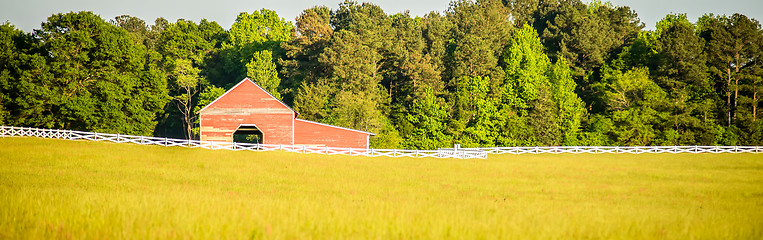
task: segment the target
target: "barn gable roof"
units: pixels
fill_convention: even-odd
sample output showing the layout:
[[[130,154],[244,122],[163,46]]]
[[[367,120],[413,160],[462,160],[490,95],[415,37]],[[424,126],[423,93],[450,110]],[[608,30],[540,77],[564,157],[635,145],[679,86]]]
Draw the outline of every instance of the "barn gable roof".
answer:
[[[297,118],[295,121],[300,121],[314,124],[323,126],[336,128],[345,130],[352,131],[360,133],[368,134],[373,136],[377,134],[369,132],[363,131],[342,127],[332,125],[316,122]]]
[[[197,112],[198,113],[202,112],[203,111],[214,104],[219,100],[223,98],[229,93],[231,92],[242,84],[248,81],[272,98],[276,100],[279,103],[294,113],[294,115],[295,119],[298,115],[299,114],[287,105],[260,86],[255,82],[248,78],[244,78],[243,80],[230,89],[226,91],[226,92],[206,106]]]

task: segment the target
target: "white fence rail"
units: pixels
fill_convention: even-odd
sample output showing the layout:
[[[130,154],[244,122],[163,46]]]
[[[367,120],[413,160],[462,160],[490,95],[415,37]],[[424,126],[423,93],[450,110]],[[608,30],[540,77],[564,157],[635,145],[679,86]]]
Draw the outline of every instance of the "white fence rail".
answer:
[[[535,154],[550,153],[554,154],[565,153],[627,153],[631,154],[652,153],[763,153],[763,146],[554,146],[550,147],[503,147],[481,148],[458,148],[458,150],[479,151],[491,154]],[[452,149],[441,149],[444,150],[454,150]]]
[[[88,132],[68,130],[47,129],[5,126],[0,126],[0,137],[23,136],[76,140],[105,141],[119,143],[132,143],[144,145],[177,146],[182,147],[212,149],[216,150],[220,149],[238,151],[271,151],[278,150],[290,152],[323,154],[330,155],[340,154],[344,155],[377,157],[381,156],[392,157],[412,157],[421,158],[425,157],[442,158],[456,158],[463,159],[478,158],[485,159],[487,156],[487,152],[464,149],[452,150],[412,150],[390,149],[345,148],[293,145],[256,144],[190,140],[141,136]]]
[[[132,143],[144,145],[176,146],[194,148],[200,148],[217,150],[250,151],[273,151],[277,150],[289,152],[335,155],[340,154],[344,155],[376,157],[380,156],[395,157],[412,157],[421,158],[425,157],[469,159],[474,158],[486,159],[488,154],[538,154],[549,153],[553,154],[566,153],[627,153],[631,154],[652,153],[763,153],[763,146],[563,146],[541,147],[502,147],[480,148],[444,148],[436,150],[371,149],[359,148],[345,148],[293,145],[256,144],[190,140],[128,135],[99,133],[68,130],[48,129],[5,126],[0,126],[0,137],[23,136],[76,140],[105,141],[119,143]]]

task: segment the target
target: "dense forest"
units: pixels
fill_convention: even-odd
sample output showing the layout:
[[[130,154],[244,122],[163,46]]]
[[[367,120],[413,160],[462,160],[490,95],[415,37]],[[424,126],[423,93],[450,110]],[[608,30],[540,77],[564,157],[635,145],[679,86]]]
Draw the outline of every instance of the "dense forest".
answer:
[[[300,118],[377,133],[371,140],[372,147],[430,149],[458,144],[465,146],[625,145],[761,145],[763,141],[763,122],[757,113],[761,112],[763,91],[763,31],[759,22],[738,13],[730,16],[707,14],[693,22],[683,14],[668,14],[649,32],[631,8],[595,1],[587,5],[579,0],[461,0],[451,2],[449,9],[414,18],[407,13],[388,14],[372,3],[343,2],[335,9],[319,6],[306,9],[291,23],[268,9],[240,14],[228,31],[214,21],[168,20],[158,17],[151,26],[140,18],[124,15],[108,21],[90,12],[57,13],[29,34],[8,23],[0,24],[0,125],[55,128],[197,139],[198,129],[197,111],[247,76],[298,111]]]

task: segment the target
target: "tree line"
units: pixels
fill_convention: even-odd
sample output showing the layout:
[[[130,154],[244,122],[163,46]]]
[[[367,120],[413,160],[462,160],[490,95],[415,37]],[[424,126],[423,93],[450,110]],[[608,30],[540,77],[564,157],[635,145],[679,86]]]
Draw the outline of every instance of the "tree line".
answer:
[[[151,26],[141,19],[125,15],[107,21],[89,11],[54,14],[35,31],[26,34],[9,23],[0,24],[0,124],[174,137],[197,138],[198,129],[197,111],[247,76],[300,113],[300,118],[377,133],[371,140],[372,147],[430,149],[458,144],[465,146],[630,145],[760,145],[763,141],[763,120],[759,119],[763,86],[763,31],[759,22],[738,13],[730,16],[706,14],[693,23],[683,14],[670,14],[657,23],[655,30],[645,30],[636,13],[628,7],[593,1],[587,5],[579,0],[455,0],[446,11],[411,17],[407,12],[390,15],[373,3],[342,2],[335,10],[321,5],[304,10],[292,24],[268,9],[240,14],[228,31],[213,21],[168,20],[158,17]]]

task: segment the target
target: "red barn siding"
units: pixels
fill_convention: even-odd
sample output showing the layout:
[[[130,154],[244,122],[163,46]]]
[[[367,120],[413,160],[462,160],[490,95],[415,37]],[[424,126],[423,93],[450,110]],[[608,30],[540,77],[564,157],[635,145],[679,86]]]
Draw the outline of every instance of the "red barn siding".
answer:
[[[368,139],[371,133],[313,122],[296,118],[297,114],[293,110],[271,95],[255,83],[248,79],[244,80],[200,111],[200,135],[202,141],[216,141],[233,142],[233,133],[243,124],[254,124],[263,134],[263,144],[301,145],[322,146],[352,148],[368,148]]]
[[[212,103],[200,111],[200,120],[201,140],[232,142],[235,130],[242,124],[255,124],[263,134],[263,143],[270,144],[293,144],[293,126],[294,112],[251,81],[245,80]]]
[[[300,119],[295,119],[295,144],[300,145],[326,146],[331,147],[358,148],[367,148],[369,133],[328,125],[322,124]]]
[[[268,144],[285,144],[289,145],[293,144],[292,137],[292,131],[293,115],[278,115],[274,114],[262,115],[249,114],[245,115],[222,115],[206,114],[201,117],[202,130],[201,140],[216,141],[221,141],[232,142],[233,138],[233,134],[241,124],[254,124],[262,131],[263,137],[263,143]]]

